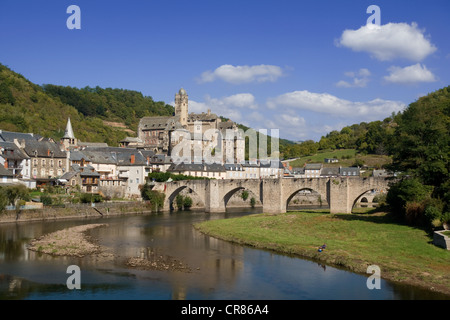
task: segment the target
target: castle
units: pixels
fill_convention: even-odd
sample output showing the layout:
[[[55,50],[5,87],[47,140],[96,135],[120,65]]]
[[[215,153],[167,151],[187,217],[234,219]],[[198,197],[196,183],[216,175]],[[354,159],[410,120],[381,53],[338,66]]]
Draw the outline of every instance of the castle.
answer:
[[[153,152],[166,154],[172,157],[175,146],[183,139],[179,138],[180,134],[184,133],[183,137],[190,136],[191,162],[198,162],[198,159],[194,155],[195,148],[199,148],[203,151],[214,153],[221,150],[223,163],[243,163],[245,160],[245,140],[242,133],[234,122],[230,121],[224,121],[210,110],[205,113],[197,114],[188,112],[188,93],[182,88],[175,96],[175,112],[174,116],[164,117],[145,117],[141,119],[138,129],[138,137],[143,143],[144,148]]]

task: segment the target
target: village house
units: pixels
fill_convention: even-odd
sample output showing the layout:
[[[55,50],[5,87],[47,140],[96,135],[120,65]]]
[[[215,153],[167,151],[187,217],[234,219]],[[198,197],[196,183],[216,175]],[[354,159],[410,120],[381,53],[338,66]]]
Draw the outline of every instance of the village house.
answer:
[[[339,170],[339,175],[345,177],[353,177],[360,176],[360,168],[358,167],[340,167]]]
[[[93,167],[89,165],[85,166],[80,166],[76,164],[71,166],[71,171],[67,172],[60,178],[60,182],[66,185],[66,187],[74,189],[79,188],[80,191],[84,193],[99,193],[99,179],[100,175]]]
[[[57,178],[62,176],[68,169],[68,157],[66,152],[61,150],[57,144],[48,140],[35,141],[29,140],[30,141],[25,141],[23,150],[30,159],[31,163],[30,165],[31,169],[31,178],[36,180],[37,185],[55,184]]]
[[[15,142],[0,142],[0,165],[8,170],[12,173],[14,177],[19,178],[30,179],[30,172],[31,174],[30,165],[30,158],[20,147],[16,139]]]
[[[321,169],[322,171],[323,165],[320,163],[307,163],[304,168],[305,174],[304,172],[305,178],[319,178],[321,174]]]
[[[173,163],[166,171],[175,174],[179,174],[197,177],[202,177],[216,179],[227,179],[227,173],[224,165],[218,164],[212,163],[214,164],[198,163],[200,164],[192,163],[183,163],[177,164]]]

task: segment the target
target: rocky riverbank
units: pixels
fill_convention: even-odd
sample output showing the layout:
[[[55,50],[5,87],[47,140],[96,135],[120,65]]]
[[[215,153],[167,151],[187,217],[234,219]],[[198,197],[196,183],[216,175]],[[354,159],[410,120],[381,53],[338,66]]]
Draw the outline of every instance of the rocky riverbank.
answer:
[[[161,252],[161,250],[157,248],[148,247],[141,250],[139,257],[134,257],[126,259],[126,265],[129,267],[147,270],[174,271],[191,272],[191,268],[186,264],[180,260],[176,259]]]
[[[95,239],[93,239],[86,234],[87,231],[96,228],[109,226],[106,224],[87,224],[57,231],[40,237],[31,241],[27,249],[35,252],[57,256],[62,256],[83,257],[91,255],[101,258],[108,258],[113,259],[118,258],[113,254],[107,252],[107,249],[95,243]],[[127,267],[145,270],[174,271],[191,272],[191,268],[180,260],[162,253],[160,249],[154,248],[141,249],[139,256],[126,258],[124,263]]]

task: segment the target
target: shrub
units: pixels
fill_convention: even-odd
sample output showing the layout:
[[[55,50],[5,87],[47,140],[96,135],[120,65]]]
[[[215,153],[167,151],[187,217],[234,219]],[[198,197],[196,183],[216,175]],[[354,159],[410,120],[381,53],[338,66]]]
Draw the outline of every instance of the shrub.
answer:
[[[361,159],[356,159],[352,166],[355,167],[360,167],[364,166],[364,161]]]
[[[401,217],[405,217],[406,211],[405,212],[407,202],[421,202],[425,200],[430,199],[432,190],[433,188],[430,186],[423,185],[418,179],[413,178],[402,180],[392,185],[389,190],[386,197],[387,204],[389,205],[393,213]]]
[[[442,214],[441,220],[443,223],[450,224],[450,212],[444,212],[446,213]]]
[[[248,191],[244,190],[241,195],[241,198],[245,201],[248,199],[249,195]]]
[[[184,196],[183,205],[185,209],[187,209],[191,208],[193,204],[193,201],[191,197],[187,196],[185,198]]]
[[[373,199],[373,203],[377,203],[379,207],[382,207],[387,205],[386,199],[387,195],[384,193],[379,193],[381,194],[377,194]]]
[[[180,194],[179,193],[176,197],[175,202],[178,210],[182,210],[183,208],[184,200],[184,196]]]
[[[80,202],[83,203],[98,203],[103,201],[103,199],[100,195],[96,194],[84,193],[80,195]]]
[[[53,201],[51,196],[47,194],[43,194],[40,196],[40,200],[43,204],[43,205],[47,206],[52,205]]]
[[[7,205],[8,205],[8,199],[4,188],[0,187],[0,213],[2,213]]]
[[[150,185],[144,185],[141,190],[141,194],[143,199],[149,202],[152,211],[159,211],[164,206],[165,194],[161,192],[152,190]]]
[[[411,225],[422,226],[425,224],[425,215],[424,217],[425,206],[423,202],[419,202],[414,201],[410,202],[407,202],[406,206],[405,207],[405,218],[407,223]]]
[[[252,208],[254,208],[256,203],[256,201],[254,197],[253,196],[250,200],[250,204]]]

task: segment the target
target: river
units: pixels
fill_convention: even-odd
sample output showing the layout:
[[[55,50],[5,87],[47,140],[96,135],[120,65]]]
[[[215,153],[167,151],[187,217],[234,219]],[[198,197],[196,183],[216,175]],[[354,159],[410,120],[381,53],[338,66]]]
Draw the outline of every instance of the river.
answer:
[[[192,224],[209,219],[221,219],[241,216],[256,212],[249,210],[235,210],[224,214],[209,214],[202,212],[177,212],[161,214],[136,215],[42,222],[10,223],[0,225],[0,299],[47,299],[158,300],[186,299],[191,300],[315,300],[329,299],[336,300],[347,299],[381,300],[402,299],[449,299],[447,296],[413,287],[381,281],[381,289],[368,290],[366,283],[368,275],[361,275],[311,261],[233,244],[206,236],[195,230]],[[110,253],[111,257],[88,256],[83,258],[71,257],[55,257],[30,251],[27,246],[31,239],[69,227],[94,223],[105,223],[109,226],[90,230],[88,234]],[[178,261],[189,268],[185,270],[145,270],[127,267],[125,261],[131,257],[148,257],[153,253],[168,261]],[[79,266],[81,274],[81,290],[69,290],[66,284],[68,277],[67,268],[71,265]]]

